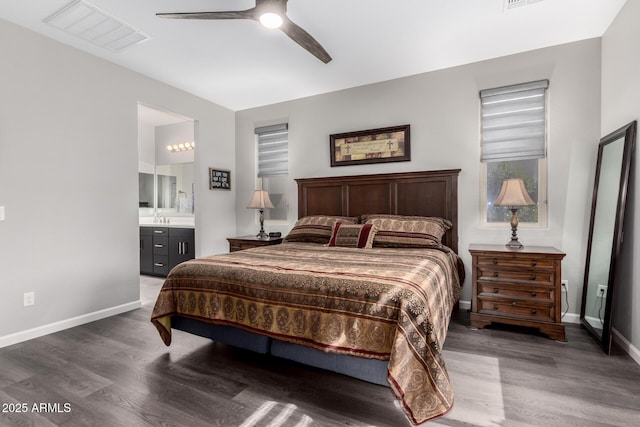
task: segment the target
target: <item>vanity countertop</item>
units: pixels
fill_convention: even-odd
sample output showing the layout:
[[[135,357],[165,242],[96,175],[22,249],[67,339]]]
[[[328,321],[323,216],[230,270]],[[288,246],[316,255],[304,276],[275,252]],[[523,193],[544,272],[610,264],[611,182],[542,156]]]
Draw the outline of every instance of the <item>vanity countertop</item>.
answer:
[[[148,221],[142,221],[138,222],[140,227],[156,227],[179,228],[196,228],[193,222],[182,220],[183,221],[177,220],[174,222],[172,219],[170,223],[155,223]]]

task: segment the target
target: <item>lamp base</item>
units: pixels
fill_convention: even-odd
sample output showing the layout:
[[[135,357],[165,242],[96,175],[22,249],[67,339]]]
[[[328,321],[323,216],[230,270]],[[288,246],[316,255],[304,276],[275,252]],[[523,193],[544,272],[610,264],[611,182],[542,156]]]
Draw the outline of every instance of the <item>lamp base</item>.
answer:
[[[269,240],[270,238],[268,234],[263,230],[261,230],[256,236],[257,239],[262,240]]]
[[[513,239],[504,245],[510,249],[523,249],[524,247],[517,239]]]

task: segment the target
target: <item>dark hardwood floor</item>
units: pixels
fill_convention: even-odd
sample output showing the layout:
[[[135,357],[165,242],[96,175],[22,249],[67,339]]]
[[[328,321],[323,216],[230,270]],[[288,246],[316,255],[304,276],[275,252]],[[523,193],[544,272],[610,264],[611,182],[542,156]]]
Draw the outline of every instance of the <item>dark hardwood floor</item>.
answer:
[[[410,425],[394,401],[390,389],[272,357],[235,349],[177,331],[170,347],[165,347],[149,320],[153,299],[161,281],[143,277],[141,281],[141,298],[145,304],[140,309],[12,346],[0,349],[0,426],[164,426],[386,426],[401,427]],[[556,342],[537,334],[504,328],[468,329],[466,312],[454,317],[445,346],[445,357],[456,395],[455,407],[448,415],[426,424],[433,426],[640,426],[640,367],[624,354],[604,355],[579,325],[567,325],[567,343]]]

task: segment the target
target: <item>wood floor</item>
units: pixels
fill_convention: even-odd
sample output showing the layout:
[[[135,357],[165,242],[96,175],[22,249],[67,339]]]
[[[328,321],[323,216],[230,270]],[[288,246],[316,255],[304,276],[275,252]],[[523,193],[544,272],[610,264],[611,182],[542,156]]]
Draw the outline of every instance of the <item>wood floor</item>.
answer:
[[[235,349],[177,331],[170,347],[165,347],[149,320],[152,301],[160,283],[157,279],[142,278],[141,297],[145,303],[141,309],[8,347],[0,349],[0,426],[7,426],[307,426],[410,426],[401,410],[396,407],[390,389],[274,358]],[[426,425],[435,426],[640,426],[640,367],[624,354],[605,356],[578,325],[567,325],[567,343],[556,342],[539,335],[506,329],[471,330],[466,325],[468,318],[462,313],[454,319],[445,346],[445,357],[456,395],[455,408],[447,415]]]

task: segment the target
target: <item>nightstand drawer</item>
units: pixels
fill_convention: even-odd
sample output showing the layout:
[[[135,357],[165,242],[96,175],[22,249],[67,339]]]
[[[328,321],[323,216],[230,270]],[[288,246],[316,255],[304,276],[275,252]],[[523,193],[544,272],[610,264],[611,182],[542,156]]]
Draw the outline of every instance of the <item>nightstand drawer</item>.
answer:
[[[485,282],[479,280],[477,284],[479,296],[488,295],[503,297],[512,297],[529,298],[537,300],[554,301],[555,296],[553,287],[549,286],[521,284],[507,284],[491,282]]]
[[[489,266],[485,265],[479,265],[477,268],[477,274],[478,280],[500,279],[507,280],[515,280],[537,282],[553,283],[554,277],[553,270],[539,269],[533,269],[529,271],[521,268],[520,270],[505,270],[499,269],[492,265]]]
[[[282,243],[283,239],[282,237],[272,238],[266,240],[258,239],[253,236],[241,236],[243,237],[227,238],[229,244],[229,248],[230,252],[234,252],[258,247],[265,246],[273,245]]]
[[[520,257],[498,256],[478,256],[477,262],[478,266],[493,266],[522,268],[525,267],[534,267],[540,269],[553,269],[555,265],[554,260],[536,257]]]
[[[546,303],[538,303],[526,300],[508,299],[495,299],[478,296],[479,312],[487,314],[500,315],[523,318],[540,321],[547,321],[551,322],[553,319],[553,304]]]

